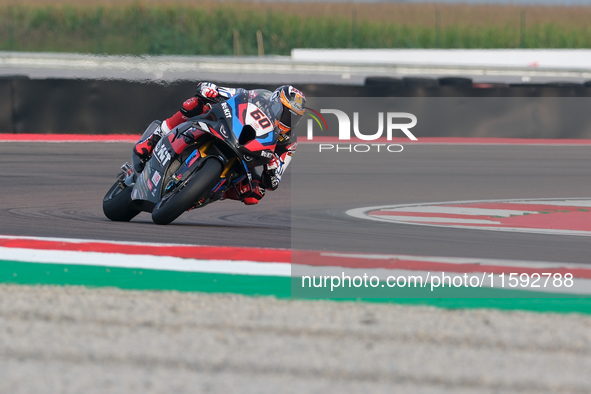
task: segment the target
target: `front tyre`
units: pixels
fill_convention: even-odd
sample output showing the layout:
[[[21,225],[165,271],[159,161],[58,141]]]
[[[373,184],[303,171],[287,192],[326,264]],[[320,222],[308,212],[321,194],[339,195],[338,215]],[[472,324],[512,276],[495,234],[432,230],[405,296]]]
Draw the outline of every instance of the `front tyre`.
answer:
[[[121,221],[128,222],[140,213],[140,210],[135,209],[132,204],[131,194],[133,188],[124,185],[118,181],[112,186],[106,194],[103,200],[103,211],[106,217],[113,221]]]
[[[215,159],[209,159],[203,165],[188,181],[181,190],[171,192],[171,195],[165,195],[152,212],[152,218],[154,223],[163,225],[171,223],[183,213],[193,206],[195,202],[206,196],[209,191],[216,185],[219,180],[223,170],[223,166],[221,162]]]

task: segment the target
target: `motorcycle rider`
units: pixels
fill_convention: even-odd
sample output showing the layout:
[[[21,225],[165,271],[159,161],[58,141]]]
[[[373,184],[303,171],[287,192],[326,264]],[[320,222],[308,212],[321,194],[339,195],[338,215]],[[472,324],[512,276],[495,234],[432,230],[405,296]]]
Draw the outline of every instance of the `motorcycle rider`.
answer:
[[[253,171],[252,189],[248,188],[248,182],[240,183],[237,188],[228,190],[223,197],[242,201],[247,205],[257,204],[259,200],[263,198],[266,190],[276,190],[286,169],[290,162],[297,146],[296,137],[291,131],[300,121],[305,111],[305,95],[291,85],[282,85],[273,92],[262,89],[248,91],[241,88],[233,88],[219,87],[213,83],[207,82],[200,82],[197,86],[196,94],[183,103],[181,109],[172,116],[161,123],[150,136],[138,142],[132,151],[144,161],[150,160],[154,148],[161,138],[189,118],[207,113],[213,104],[227,100],[238,93],[247,92],[253,97],[259,96],[263,99],[271,102],[278,113],[274,113],[276,121],[275,127],[279,134],[274,156],[264,168],[260,177]]]

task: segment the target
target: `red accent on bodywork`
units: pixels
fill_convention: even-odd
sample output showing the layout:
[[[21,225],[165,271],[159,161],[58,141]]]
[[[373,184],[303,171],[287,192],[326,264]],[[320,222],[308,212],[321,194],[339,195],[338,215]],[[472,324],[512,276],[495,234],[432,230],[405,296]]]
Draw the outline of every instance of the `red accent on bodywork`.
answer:
[[[263,146],[260,142],[255,139],[245,145],[246,146],[244,147],[253,152],[258,151],[265,150],[269,150],[274,151],[276,146],[277,145],[267,146]]]
[[[196,152],[197,152],[195,156],[193,158],[188,164],[187,167],[191,167],[201,156],[200,152],[197,148]]]
[[[185,149],[188,144],[187,144],[182,136],[179,137],[181,138],[175,138],[175,133],[171,132],[168,136],[169,141],[175,153],[179,154]]]
[[[196,128],[195,127],[193,131],[192,129],[193,140],[196,140],[203,135],[206,134],[206,131]]]
[[[225,179],[221,181],[218,186],[214,191],[214,192],[218,192],[222,187],[225,183],[226,181]]]
[[[244,126],[245,122],[245,117],[248,105],[247,103],[243,103],[238,105],[238,118],[242,125],[243,124]]]
[[[184,135],[181,135],[175,139],[175,133],[171,132],[168,136],[170,142],[174,151],[179,154],[189,145],[185,141]],[[194,128],[186,131],[185,133],[189,134],[189,130],[191,130],[190,132],[193,137],[193,141],[195,140],[205,133],[203,130]]]
[[[225,139],[214,129],[210,127],[209,128],[210,132],[216,136],[217,137],[223,140]]]

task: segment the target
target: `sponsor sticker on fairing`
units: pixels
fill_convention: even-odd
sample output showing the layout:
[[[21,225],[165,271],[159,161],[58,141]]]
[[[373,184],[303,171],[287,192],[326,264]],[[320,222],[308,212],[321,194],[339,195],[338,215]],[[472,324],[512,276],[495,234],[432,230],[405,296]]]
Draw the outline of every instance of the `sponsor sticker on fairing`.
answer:
[[[273,124],[263,112],[258,107],[251,103],[248,103],[247,111],[247,115],[245,120],[245,124],[252,126],[255,130],[257,137],[263,136],[268,133],[273,131]]]
[[[236,89],[232,88],[218,87],[218,92],[221,96],[229,98],[230,97],[234,96],[236,93]]]
[[[221,105],[224,112],[224,116],[227,118],[232,118],[231,110],[226,102],[222,102]]]
[[[161,180],[161,176],[159,172],[157,171],[155,171],[152,177],[152,181],[155,186],[157,186],[158,185],[160,180]]]
[[[219,130],[220,134],[225,138],[229,138],[229,134],[225,127],[222,125],[220,125]]]
[[[166,166],[166,164],[170,161],[171,157],[171,155],[167,148],[164,144],[160,144],[156,149],[155,154],[158,160],[162,166]]]
[[[134,188],[133,192],[132,193],[132,199],[140,199],[140,200],[145,198],[145,192],[142,190],[138,188]]]
[[[273,153],[272,152],[267,150],[264,150],[260,152],[260,155],[263,157],[267,158],[271,158],[273,157]]]

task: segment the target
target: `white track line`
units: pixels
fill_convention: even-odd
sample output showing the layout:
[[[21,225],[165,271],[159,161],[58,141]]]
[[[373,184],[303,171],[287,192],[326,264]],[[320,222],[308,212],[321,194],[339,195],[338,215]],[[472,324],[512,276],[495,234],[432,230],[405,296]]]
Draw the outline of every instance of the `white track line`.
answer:
[[[369,215],[368,218],[378,217],[384,221],[399,222],[407,222],[412,223],[416,222],[435,223],[444,223],[467,224],[501,224],[501,222],[488,220],[472,219],[451,218],[433,217],[408,216],[396,215]]]
[[[389,209],[395,209],[409,207],[420,207],[438,205],[467,204],[476,203],[513,203],[544,204],[548,201],[552,205],[562,205],[576,207],[582,207],[586,204],[591,204],[591,196],[584,198],[570,198],[558,199],[554,198],[550,199],[539,198],[525,199],[505,199],[483,200],[450,201],[409,204],[389,205],[374,206],[350,209],[346,211],[346,214],[359,219],[390,223],[398,223],[411,225],[435,227],[451,229],[476,230],[497,231],[520,233],[530,233],[544,235],[560,235],[591,236],[591,231],[566,230],[552,229],[505,227],[489,227],[467,226],[444,225],[398,220],[398,216],[394,219],[388,219],[375,215],[368,215],[368,212]]]
[[[268,263],[245,261],[190,259],[166,256],[134,255],[115,253],[108,253],[0,247],[0,261],[12,261],[47,264],[65,264],[89,266],[192,272],[285,277],[300,277],[306,275],[333,275],[341,273],[348,275],[364,275],[377,276],[383,281],[392,276],[419,276],[426,280],[430,276],[444,273],[434,270],[430,271],[418,270],[378,268],[349,268],[334,266],[314,266],[276,262]],[[585,269],[582,264],[545,262],[479,259],[397,255],[340,253],[325,253],[319,253],[319,258],[328,257],[371,259],[395,259],[422,262],[491,265],[499,267],[558,268],[570,268]],[[563,287],[555,288],[551,287],[543,288],[519,287],[514,290],[539,291],[549,293],[578,294],[591,294],[591,280],[584,278],[574,278],[574,285],[569,288]],[[0,238],[11,238],[43,240],[47,241],[56,240],[78,243],[89,242],[85,240],[35,237],[20,237],[0,236]],[[494,283],[489,280],[483,283],[483,287],[501,288],[496,275]],[[444,274],[453,278],[463,278],[465,273],[450,272]],[[471,276],[480,276],[485,274],[478,272],[466,273]]]
[[[217,273],[270,276],[291,276],[291,263],[270,263],[245,261],[187,259],[167,256],[135,255],[112,253],[107,253],[32,249],[0,247],[0,260],[52,264],[66,264],[109,267],[161,270],[172,271]]]
[[[559,206],[582,207],[591,207],[591,200],[585,201],[579,201],[574,205],[572,200],[543,200],[543,205]],[[525,204],[529,205],[536,204],[531,201],[523,200],[513,200],[511,201],[507,201],[507,203],[514,204]]]
[[[460,215],[481,216],[493,216],[508,217],[518,215],[520,216],[526,214],[537,214],[537,211],[526,211],[518,210],[496,209],[475,208],[465,207],[436,206],[419,206],[415,207],[388,208],[380,210],[382,211],[408,212],[423,213],[429,213],[452,214]]]

